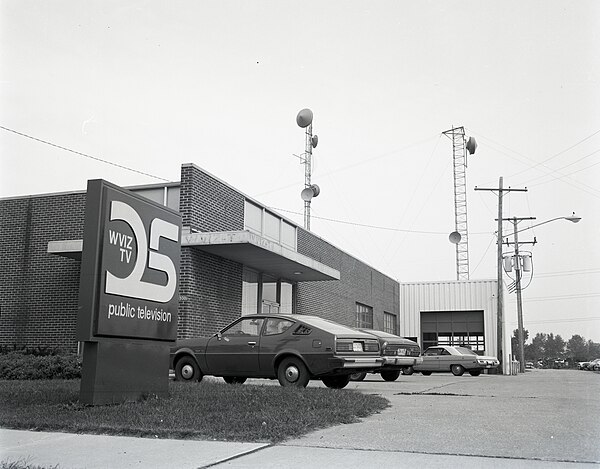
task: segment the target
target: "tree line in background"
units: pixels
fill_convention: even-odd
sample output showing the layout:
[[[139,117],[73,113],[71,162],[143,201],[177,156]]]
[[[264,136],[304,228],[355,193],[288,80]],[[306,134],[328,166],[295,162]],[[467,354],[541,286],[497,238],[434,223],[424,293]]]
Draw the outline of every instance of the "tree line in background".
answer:
[[[559,334],[555,335],[552,333],[538,333],[532,339],[530,344],[524,343],[524,353],[526,361],[531,361],[535,364],[542,363],[545,367],[554,368],[566,366],[574,367],[579,362],[584,362],[593,360],[600,357],[600,343],[596,343],[577,334],[573,336],[566,342]],[[514,330],[513,337],[511,338],[512,352],[514,359],[520,361],[520,350],[518,338],[518,330]],[[525,343],[529,339],[529,333],[527,330],[523,330],[523,339]]]

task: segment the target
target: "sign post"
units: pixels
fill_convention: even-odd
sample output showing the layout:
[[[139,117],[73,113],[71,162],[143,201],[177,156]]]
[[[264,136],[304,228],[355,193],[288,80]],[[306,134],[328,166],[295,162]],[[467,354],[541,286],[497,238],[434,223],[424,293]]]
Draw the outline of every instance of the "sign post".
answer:
[[[102,180],[89,180],[87,192],[77,327],[77,339],[84,343],[80,402],[86,404],[105,404],[139,399],[151,394],[166,396],[168,392],[168,373],[169,347],[177,335],[178,296],[181,240],[181,217],[177,212],[136,194]]]

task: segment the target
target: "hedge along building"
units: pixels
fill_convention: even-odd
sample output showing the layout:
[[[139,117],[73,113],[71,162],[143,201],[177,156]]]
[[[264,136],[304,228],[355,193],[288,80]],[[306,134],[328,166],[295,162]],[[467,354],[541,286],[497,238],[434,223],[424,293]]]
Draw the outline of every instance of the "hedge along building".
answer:
[[[179,301],[178,337],[209,336],[241,315],[262,312],[317,315],[346,325],[383,330],[415,339],[423,346],[439,343],[465,343],[486,354],[496,354],[494,281],[466,282],[445,282],[442,289],[430,283],[401,284],[271,210],[193,164],[184,164],[181,169],[181,182],[133,187],[129,189],[179,211],[183,222]],[[82,191],[0,199],[0,255],[3,261],[0,273],[0,347],[43,347],[73,351],[79,349],[75,334],[86,193]]]

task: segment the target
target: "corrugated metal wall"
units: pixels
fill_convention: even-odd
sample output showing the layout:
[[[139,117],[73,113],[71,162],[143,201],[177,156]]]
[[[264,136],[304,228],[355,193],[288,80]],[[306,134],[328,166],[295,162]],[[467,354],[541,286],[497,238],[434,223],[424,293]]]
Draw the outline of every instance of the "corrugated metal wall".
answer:
[[[426,311],[464,311],[483,310],[484,316],[485,354],[496,355],[497,351],[497,331],[496,327],[497,293],[497,280],[470,280],[468,281],[426,282],[416,283],[400,283],[400,335],[407,337],[417,337],[421,344],[421,336],[420,313]]]

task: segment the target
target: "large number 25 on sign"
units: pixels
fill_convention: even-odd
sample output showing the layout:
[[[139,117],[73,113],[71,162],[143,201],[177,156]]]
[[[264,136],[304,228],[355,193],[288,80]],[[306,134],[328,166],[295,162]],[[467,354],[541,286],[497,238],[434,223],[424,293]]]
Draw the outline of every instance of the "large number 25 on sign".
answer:
[[[132,229],[138,245],[136,262],[130,275],[125,278],[119,278],[107,271],[105,289],[106,293],[165,303],[169,302],[173,297],[177,284],[177,274],[172,259],[165,255],[158,252],[160,237],[166,238],[177,242],[179,237],[179,227],[159,218],[153,219],[150,226],[150,243],[148,247],[145,228],[139,215],[132,207],[125,203],[112,200],[110,211],[110,221],[119,220],[126,222]],[[167,285],[159,285],[141,280],[147,261],[150,268],[164,272],[167,276]]]

